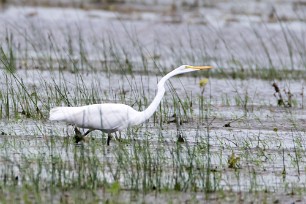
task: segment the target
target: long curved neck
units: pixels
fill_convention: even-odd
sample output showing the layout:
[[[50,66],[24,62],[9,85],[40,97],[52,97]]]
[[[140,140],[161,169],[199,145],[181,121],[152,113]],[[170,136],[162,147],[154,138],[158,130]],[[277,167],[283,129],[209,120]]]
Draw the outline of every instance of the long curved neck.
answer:
[[[157,87],[158,87],[156,96],[155,97],[151,103],[145,110],[141,112],[143,120],[142,122],[143,122],[151,117],[154,113],[158,107],[160,103],[162,98],[163,98],[165,92],[165,88],[164,86],[166,81],[173,76],[179,74],[175,71],[177,70],[173,70],[173,71],[164,76],[159,82]]]

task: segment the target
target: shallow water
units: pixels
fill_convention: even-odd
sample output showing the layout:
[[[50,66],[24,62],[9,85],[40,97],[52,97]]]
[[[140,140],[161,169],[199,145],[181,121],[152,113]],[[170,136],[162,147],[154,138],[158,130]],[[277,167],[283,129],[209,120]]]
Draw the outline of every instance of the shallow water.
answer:
[[[156,6],[134,3],[127,4],[140,10],[127,12],[117,10],[87,10],[67,8],[9,7],[0,14],[0,20],[4,25],[0,30],[1,43],[11,38],[18,70],[13,75],[6,72],[2,63],[0,73],[0,134],[0,180],[4,190],[0,192],[7,199],[11,197],[9,188],[13,188],[32,195],[55,201],[86,199],[102,201],[112,200],[123,201],[127,196],[132,202],[207,201],[211,202],[274,201],[291,202],[304,200],[305,182],[305,137],[304,80],[293,80],[289,78],[282,80],[265,80],[254,77],[243,80],[230,77],[210,77],[205,88],[200,86],[200,80],[207,77],[197,73],[172,78],[167,84],[167,91],[157,112],[143,125],[123,131],[120,136],[120,141],[112,140],[111,145],[106,147],[106,135],[98,131],[92,132],[83,144],[75,145],[73,127],[59,122],[48,121],[48,112],[51,107],[71,105],[76,106],[94,103],[114,102],[127,104],[138,110],[146,108],[154,97],[158,80],[168,71],[180,64],[211,64],[220,70],[245,70],[253,68],[303,69],[305,64],[304,20],[303,5],[296,7],[297,3],[278,1],[260,2],[256,1],[240,2],[239,6],[231,2],[213,1],[195,8],[178,7],[178,11],[170,14],[167,1],[162,11]],[[276,90],[271,86],[274,81],[279,85],[284,101],[289,101],[288,92],[293,94],[291,101],[292,107],[278,107]],[[273,6],[282,20],[278,21],[269,16]],[[177,143],[179,134],[185,139],[184,143]],[[207,190],[215,193],[206,194]],[[207,180],[211,186],[207,188]],[[89,195],[88,190],[95,193]],[[231,158],[237,161],[231,163]]]
[[[174,65],[187,63],[207,63],[227,69],[234,68],[248,69],[258,67],[262,68],[291,69],[303,69],[305,62],[303,55],[305,51],[305,28],[303,19],[305,19],[304,5],[285,1],[270,2],[243,1],[238,4],[229,2],[217,1],[210,6],[204,5],[189,9],[183,8],[176,11],[160,14],[156,10],[149,12],[144,9],[136,12],[131,11],[127,13],[122,12],[97,10],[86,10],[66,8],[16,7],[9,7],[0,14],[0,19],[4,24],[0,33],[0,39],[5,40],[6,30],[13,35],[18,44],[18,58],[25,59],[38,58],[73,59],[79,60],[79,53],[82,48],[90,60],[103,61],[112,61],[117,59],[108,52],[116,46],[115,51],[122,57],[126,57],[132,62],[139,65],[135,67],[139,69],[144,66],[140,63],[144,57],[151,69],[157,65],[169,68]],[[170,19],[179,17],[179,24]],[[26,66],[21,61],[21,67]],[[31,60],[27,60],[30,67]],[[79,45],[81,40],[84,45]],[[39,68],[45,67],[38,64]],[[273,17],[273,8],[275,12]]]

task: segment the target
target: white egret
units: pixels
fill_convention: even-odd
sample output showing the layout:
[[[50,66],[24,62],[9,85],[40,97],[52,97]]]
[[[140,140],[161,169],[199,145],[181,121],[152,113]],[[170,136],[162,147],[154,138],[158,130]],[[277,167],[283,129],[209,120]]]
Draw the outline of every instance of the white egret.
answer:
[[[171,77],[180,74],[201,70],[211,69],[213,66],[198,66],[182,65],[172,71],[166,75],[158,82],[157,88],[157,94],[152,102],[145,110],[141,111],[137,111],[128,105],[122,104],[109,103],[88,105],[84,106],[76,107],[55,107],[50,110],[50,115],[49,120],[63,121],[67,123],[71,124],[77,127],[88,129],[88,130],[83,136],[94,130],[100,130],[103,132],[108,133],[107,146],[109,144],[111,137],[110,133],[122,130],[132,126],[138,125],[142,123],[151,117],[158,107],[165,92],[165,82]],[[76,128],[76,133],[80,133]]]

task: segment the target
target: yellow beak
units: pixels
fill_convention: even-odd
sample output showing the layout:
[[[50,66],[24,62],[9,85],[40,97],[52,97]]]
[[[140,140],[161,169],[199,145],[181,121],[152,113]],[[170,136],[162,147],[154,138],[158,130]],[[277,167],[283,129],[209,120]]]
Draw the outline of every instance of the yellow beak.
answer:
[[[187,65],[186,68],[188,68],[196,70],[202,70],[214,68],[211,66],[195,66]]]

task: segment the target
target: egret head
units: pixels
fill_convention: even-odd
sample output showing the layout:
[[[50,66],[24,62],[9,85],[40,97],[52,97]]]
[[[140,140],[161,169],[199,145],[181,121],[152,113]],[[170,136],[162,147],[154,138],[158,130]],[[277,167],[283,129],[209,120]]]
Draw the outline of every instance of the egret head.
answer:
[[[183,65],[179,67],[176,70],[180,73],[184,73],[196,71],[203,70],[205,70],[213,68],[212,66],[195,66],[187,65]]]
[[[175,69],[169,73],[165,76],[159,81],[158,86],[160,89],[164,89],[164,85],[165,81],[169,79],[170,77],[181,74],[195,71],[204,70],[210,69],[214,67],[210,66],[195,66],[187,65],[183,65]]]

